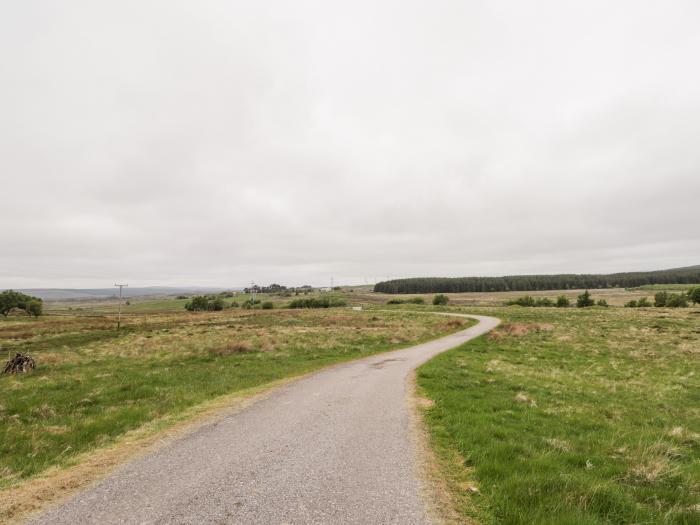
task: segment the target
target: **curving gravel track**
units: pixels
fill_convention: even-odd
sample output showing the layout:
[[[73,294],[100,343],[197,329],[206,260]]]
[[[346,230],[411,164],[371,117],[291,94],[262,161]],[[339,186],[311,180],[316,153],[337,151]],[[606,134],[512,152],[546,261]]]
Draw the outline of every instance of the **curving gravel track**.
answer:
[[[415,368],[437,354],[457,346],[492,329],[500,322],[492,317],[468,316],[480,322],[469,329],[423,344],[335,366],[286,385],[243,410],[216,420],[148,455],[125,464],[102,481],[34,519],[35,524],[126,524],[222,524],[430,524],[421,495],[421,483],[416,473],[415,453],[410,440],[409,410],[406,399],[407,380]]]

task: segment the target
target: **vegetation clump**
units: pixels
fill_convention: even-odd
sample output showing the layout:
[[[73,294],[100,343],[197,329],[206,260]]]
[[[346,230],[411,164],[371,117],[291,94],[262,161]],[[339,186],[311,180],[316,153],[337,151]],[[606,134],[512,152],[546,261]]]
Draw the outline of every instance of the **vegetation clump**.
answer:
[[[449,303],[449,299],[446,295],[442,294],[437,294],[439,295],[435,295],[433,299],[432,304],[438,306],[443,306],[448,304]]]
[[[195,296],[185,304],[185,309],[189,311],[221,311],[225,309],[226,304],[221,297],[216,297],[212,298],[208,296]]]
[[[532,296],[526,295],[513,300],[507,301],[505,304],[509,306],[514,305],[526,307],[549,307],[554,306],[555,303],[550,299],[546,297],[542,297],[534,298]]]
[[[397,298],[393,298],[386,302],[388,305],[407,304],[418,304],[420,305],[425,304],[425,300],[421,297],[415,297],[411,298],[403,299]]]
[[[557,298],[556,303],[556,307],[561,308],[569,307],[570,305],[570,301],[567,296],[562,295]]]
[[[12,290],[6,290],[0,293],[0,313],[6,318],[12,310],[16,309],[24,311],[27,314],[36,317],[41,316],[43,309],[43,304],[42,299],[28,295]]]
[[[344,299],[336,297],[312,297],[310,298],[300,298],[292,300],[287,307],[294,309],[305,308],[321,308],[342,307],[347,306],[347,303]]]
[[[591,297],[591,295],[587,289],[585,292],[577,297],[577,308],[584,308],[594,306],[595,302]]]

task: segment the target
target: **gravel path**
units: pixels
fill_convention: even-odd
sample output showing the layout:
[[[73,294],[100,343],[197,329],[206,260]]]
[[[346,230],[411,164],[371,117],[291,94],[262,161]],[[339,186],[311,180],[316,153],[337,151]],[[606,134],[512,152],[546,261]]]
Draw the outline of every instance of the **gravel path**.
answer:
[[[423,524],[430,523],[420,496],[421,483],[416,474],[414,452],[410,438],[409,412],[406,400],[407,379],[417,366],[439,353],[459,345],[495,327],[498,319],[470,315],[481,323],[463,331],[427,343],[335,366],[284,386],[245,409],[216,420],[146,456],[127,463],[99,483],[36,518],[33,523],[96,524],[136,523],[216,524]]]

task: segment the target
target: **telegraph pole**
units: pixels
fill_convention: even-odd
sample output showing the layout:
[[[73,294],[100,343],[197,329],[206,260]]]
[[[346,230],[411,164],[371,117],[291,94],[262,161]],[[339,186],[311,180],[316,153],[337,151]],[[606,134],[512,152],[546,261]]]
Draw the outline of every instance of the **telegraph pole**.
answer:
[[[121,318],[122,298],[122,291],[124,287],[128,287],[128,284],[115,284],[114,286],[119,288],[119,294],[118,315],[118,321],[117,328],[119,331],[120,327]]]

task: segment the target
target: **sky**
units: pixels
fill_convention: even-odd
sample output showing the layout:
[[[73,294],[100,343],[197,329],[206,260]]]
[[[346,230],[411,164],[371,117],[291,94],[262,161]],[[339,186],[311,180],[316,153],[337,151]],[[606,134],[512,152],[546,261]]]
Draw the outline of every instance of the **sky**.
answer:
[[[119,281],[135,286],[161,285],[242,286],[250,282],[294,285],[361,284],[399,277],[650,270],[700,264],[700,3],[694,0],[538,1],[266,1],[25,1],[0,4],[0,287],[107,287]]]

